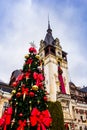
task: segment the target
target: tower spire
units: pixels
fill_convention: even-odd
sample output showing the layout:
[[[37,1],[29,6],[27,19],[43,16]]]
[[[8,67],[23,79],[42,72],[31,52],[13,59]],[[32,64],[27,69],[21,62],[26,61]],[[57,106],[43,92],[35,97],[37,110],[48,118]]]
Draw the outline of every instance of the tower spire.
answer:
[[[50,25],[49,14],[48,15],[48,29],[50,29]]]
[[[46,45],[53,45],[54,39],[52,35],[52,30],[50,26],[49,14],[48,17],[48,26],[47,33],[45,37],[44,41]]]
[[[48,27],[47,32],[50,32],[51,34],[52,30],[50,26],[49,13],[48,16]]]

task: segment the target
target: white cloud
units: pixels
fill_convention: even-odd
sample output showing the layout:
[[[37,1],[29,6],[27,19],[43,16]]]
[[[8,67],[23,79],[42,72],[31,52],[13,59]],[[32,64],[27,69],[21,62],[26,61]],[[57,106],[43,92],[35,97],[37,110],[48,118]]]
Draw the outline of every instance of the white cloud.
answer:
[[[80,34],[79,30],[81,31],[79,26],[80,25],[76,23],[75,19],[77,16],[76,10],[74,7],[70,8],[65,6],[62,12],[60,11],[63,9],[59,9],[56,13],[55,7],[53,10],[53,8],[32,3],[32,1],[30,0],[26,0],[24,1],[22,0],[17,3],[16,2],[13,6],[9,5],[11,7],[10,8],[5,17],[3,22],[5,23],[4,33],[2,38],[0,38],[0,58],[1,62],[0,69],[0,78],[4,81],[9,82],[9,79],[12,72],[16,69],[22,68],[24,61],[24,56],[28,51],[29,46],[29,42],[34,41],[36,44],[38,49],[40,40],[44,38],[46,34],[48,13],[50,12],[51,26],[53,31],[53,35],[55,39],[57,37],[59,38],[61,43],[60,43],[63,48],[63,50],[68,52],[69,67],[69,71],[71,78],[75,83],[76,84],[81,86],[87,83],[86,81],[87,77],[85,73],[85,69],[87,64],[85,57],[80,52],[80,42],[79,38]],[[82,73],[83,77],[79,75],[81,75]],[[73,20],[73,24],[72,22],[71,20]],[[84,70],[81,69],[83,68]]]

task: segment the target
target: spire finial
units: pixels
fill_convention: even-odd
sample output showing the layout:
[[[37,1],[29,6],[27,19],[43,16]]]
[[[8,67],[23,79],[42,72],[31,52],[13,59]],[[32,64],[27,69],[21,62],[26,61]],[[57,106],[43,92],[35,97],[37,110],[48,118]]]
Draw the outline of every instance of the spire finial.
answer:
[[[51,33],[52,32],[52,28],[51,30],[50,25],[49,14],[48,15],[48,27],[47,32]]]
[[[49,14],[48,15],[48,29],[50,29],[50,25]]]
[[[50,25],[49,14],[48,15],[48,29],[50,29]]]

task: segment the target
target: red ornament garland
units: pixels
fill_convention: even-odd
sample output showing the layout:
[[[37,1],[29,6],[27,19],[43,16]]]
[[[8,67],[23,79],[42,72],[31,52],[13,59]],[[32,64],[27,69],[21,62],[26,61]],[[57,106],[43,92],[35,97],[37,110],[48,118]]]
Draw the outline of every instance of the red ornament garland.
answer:
[[[66,93],[65,87],[62,75],[63,72],[61,68],[60,67],[59,65],[58,70],[58,78],[60,83],[61,91],[63,94],[67,94]]]

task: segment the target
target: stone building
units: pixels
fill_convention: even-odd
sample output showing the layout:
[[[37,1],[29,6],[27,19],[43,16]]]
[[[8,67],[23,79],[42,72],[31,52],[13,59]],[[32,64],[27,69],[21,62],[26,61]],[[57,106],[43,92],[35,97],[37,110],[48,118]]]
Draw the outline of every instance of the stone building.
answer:
[[[8,107],[8,101],[11,97],[11,93],[12,89],[13,88],[9,87],[9,85],[1,81],[0,82],[0,117],[1,117],[6,107]]]
[[[70,92],[71,98],[71,102],[72,116],[75,129],[76,130],[87,130],[87,87],[81,88],[77,87],[71,82],[69,83],[70,87]]]
[[[39,54],[42,60],[43,58],[44,62],[44,66],[43,64],[44,71],[46,88],[49,94],[49,100],[52,101],[57,101],[57,100],[61,102],[63,112],[64,116],[64,120],[66,129],[73,130],[87,130],[87,91],[85,92],[84,93],[83,89],[80,89],[73,84],[74,83],[69,83],[68,72],[68,68],[67,53],[64,51],[63,51],[62,47],[58,38],[54,38],[52,34],[52,29],[51,29],[49,21],[48,22],[48,27],[46,36],[45,36],[44,40],[41,40],[40,43]]]

